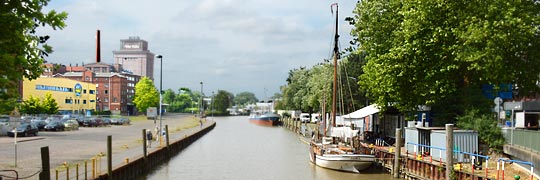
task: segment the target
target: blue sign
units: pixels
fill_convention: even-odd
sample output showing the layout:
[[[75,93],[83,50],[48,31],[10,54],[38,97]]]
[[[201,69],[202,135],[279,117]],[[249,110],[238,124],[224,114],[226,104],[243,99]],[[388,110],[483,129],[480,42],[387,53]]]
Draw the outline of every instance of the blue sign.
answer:
[[[81,85],[78,83],[77,83],[74,88],[74,93],[75,91],[76,96],[80,96],[82,92],[82,85]]]

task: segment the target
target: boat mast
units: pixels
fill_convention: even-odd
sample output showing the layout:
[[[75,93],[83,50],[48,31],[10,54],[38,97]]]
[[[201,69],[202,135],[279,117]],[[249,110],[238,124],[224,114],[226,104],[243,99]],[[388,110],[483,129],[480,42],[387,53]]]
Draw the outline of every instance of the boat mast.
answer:
[[[339,4],[335,3],[331,5],[333,6],[336,5],[336,14],[335,33],[334,45],[333,56],[334,71],[333,73],[334,77],[333,78],[333,86],[332,105],[332,127],[335,127],[336,125],[336,110],[337,88],[337,66],[338,46],[338,37],[339,39],[338,30],[338,5]]]

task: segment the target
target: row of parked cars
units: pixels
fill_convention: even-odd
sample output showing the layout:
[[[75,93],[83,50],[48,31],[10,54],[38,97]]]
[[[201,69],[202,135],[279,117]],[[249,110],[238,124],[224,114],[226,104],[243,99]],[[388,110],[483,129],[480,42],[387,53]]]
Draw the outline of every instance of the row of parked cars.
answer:
[[[11,137],[18,136],[37,136],[39,131],[57,131],[74,130],[78,130],[80,126],[83,127],[97,127],[113,125],[126,125],[130,124],[130,120],[128,118],[112,117],[94,117],[72,116],[53,116],[45,117],[41,116],[31,117],[27,116],[21,118],[20,124],[13,130],[7,132],[7,135]],[[7,123],[9,126],[9,120]]]

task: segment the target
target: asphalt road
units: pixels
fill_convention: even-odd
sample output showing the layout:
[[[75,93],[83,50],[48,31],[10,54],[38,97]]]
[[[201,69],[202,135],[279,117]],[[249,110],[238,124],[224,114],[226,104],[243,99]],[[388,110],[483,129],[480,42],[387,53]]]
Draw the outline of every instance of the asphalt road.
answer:
[[[30,179],[38,179],[38,175],[32,176],[41,170],[41,147],[49,146],[51,173],[54,177],[54,169],[66,162],[70,164],[79,163],[81,167],[84,166],[84,161],[88,161],[101,152],[106,154],[107,150],[107,136],[112,135],[113,162],[113,166],[119,165],[126,158],[133,159],[142,155],[143,151],[142,144],[142,129],[154,129],[155,125],[153,120],[133,121],[131,125],[100,127],[94,127],[90,128],[82,127],[78,130],[74,131],[48,132],[40,131],[37,137],[23,137],[17,138],[18,142],[15,146],[14,138],[8,137],[0,137],[0,175],[14,176],[16,174],[9,172],[2,172],[2,170],[16,170],[19,174],[19,178],[31,176]],[[168,124],[171,141],[200,130],[199,126],[188,129],[182,129],[194,123],[188,117],[192,114],[169,114],[162,117],[163,127]],[[153,142],[152,148],[155,149],[159,143]],[[107,157],[102,157],[104,163]],[[102,173],[106,167],[103,165]],[[205,126],[210,125],[206,121]],[[156,124],[159,125],[159,119]]]

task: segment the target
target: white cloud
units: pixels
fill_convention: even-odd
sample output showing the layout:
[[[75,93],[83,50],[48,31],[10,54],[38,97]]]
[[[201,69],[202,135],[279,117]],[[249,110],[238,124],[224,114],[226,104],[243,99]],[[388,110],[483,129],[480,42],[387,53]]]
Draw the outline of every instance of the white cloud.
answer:
[[[112,63],[112,51],[117,50],[121,39],[125,39],[131,36],[137,36],[149,42],[149,48],[153,53],[163,55],[164,87],[176,90],[180,87],[188,87],[198,91],[200,81],[204,82],[206,94],[219,89],[235,93],[250,91],[256,93],[259,98],[263,97],[265,88],[269,90],[269,95],[279,92],[279,86],[284,85],[288,70],[302,66],[309,67],[320,62],[329,55],[334,19],[330,13],[330,5],[334,1],[310,0],[259,0],[255,1],[239,0],[185,0],[181,1],[171,0],[144,1],[140,0],[79,0],[75,1],[65,0],[50,1],[48,8],[68,12],[67,28],[60,31],[42,30],[52,36],[49,42],[56,50],[47,60],[51,62],[69,64],[95,62],[95,29],[101,29],[102,62]],[[340,2],[340,19],[350,15],[357,1]],[[342,48],[348,46],[350,27],[342,20],[340,27],[345,29],[340,30]],[[154,74],[159,78],[159,69]],[[157,61],[155,68],[159,68]]]

